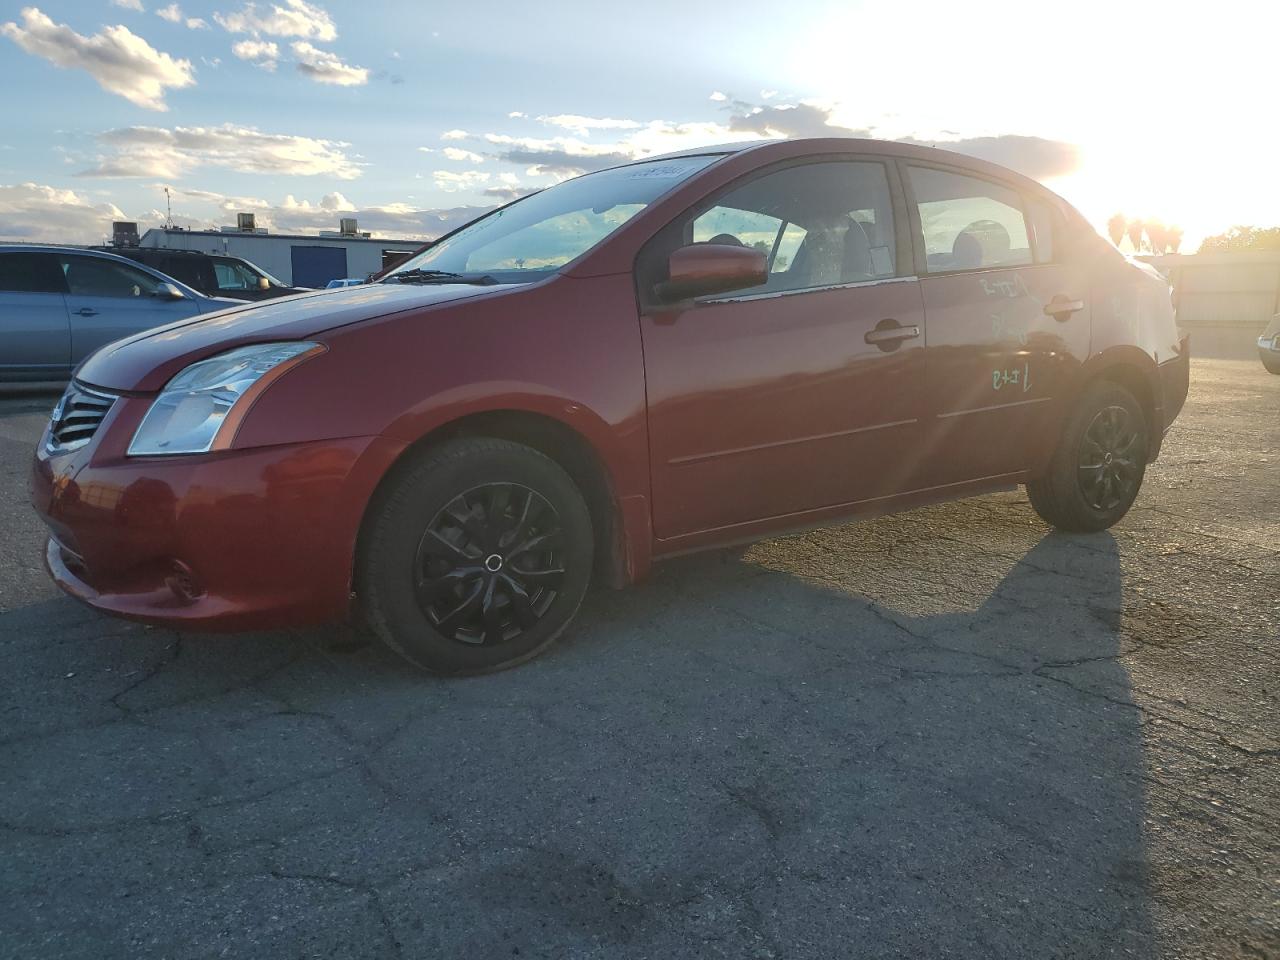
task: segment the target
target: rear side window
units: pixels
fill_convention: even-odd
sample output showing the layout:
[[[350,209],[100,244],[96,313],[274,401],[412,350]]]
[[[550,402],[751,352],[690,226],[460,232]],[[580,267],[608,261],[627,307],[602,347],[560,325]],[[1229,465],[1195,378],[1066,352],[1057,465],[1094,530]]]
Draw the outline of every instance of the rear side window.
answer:
[[[1027,205],[1034,248],[1036,263],[1049,263],[1055,259],[1055,237],[1059,230],[1060,216],[1048,202],[1031,196],[1028,201]]]
[[[0,291],[36,293],[65,293],[66,289],[60,264],[55,255],[42,253],[2,253],[0,257]]]
[[[168,275],[188,285],[198,289],[207,286],[203,281],[200,258],[171,256],[165,258],[157,265],[153,265]]]
[[[1032,262],[1031,242],[1020,196],[1016,191],[986,180],[929,168],[911,167],[908,173],[921,224],[928,273],[935,273],[1026,265]]]

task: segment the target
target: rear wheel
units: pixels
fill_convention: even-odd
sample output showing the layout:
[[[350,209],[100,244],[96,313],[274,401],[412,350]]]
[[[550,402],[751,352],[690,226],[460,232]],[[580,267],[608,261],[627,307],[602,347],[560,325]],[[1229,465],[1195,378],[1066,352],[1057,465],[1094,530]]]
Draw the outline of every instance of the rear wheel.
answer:
[[[356,583],[369,626],[388,646],[424,670],[441,674],[479,673],[514,665],[539,654],[559,636],[579,607],[591,575],[593,544],[590,517],[580,492],[562,468],[541,453],[510,441],[465,437],[426,451],[391,478],[372,504],[363,531]]]
[[[1038,515],[1057,528],[1068,532],[1094,532],[1109,528],[1121,519],[1131,507],[1144,479],[1148,444],[1148,426],[1141,406],[1127,389],[1110,381],[1097,381],[1086,388],[1068,422],[1045,476],[1026,484],[1030,500]]]
[[[1260,358],[1265,368],[1269,373],[1280,375],[1280,355],[1272,352],[1269,354],[1261,354]]]

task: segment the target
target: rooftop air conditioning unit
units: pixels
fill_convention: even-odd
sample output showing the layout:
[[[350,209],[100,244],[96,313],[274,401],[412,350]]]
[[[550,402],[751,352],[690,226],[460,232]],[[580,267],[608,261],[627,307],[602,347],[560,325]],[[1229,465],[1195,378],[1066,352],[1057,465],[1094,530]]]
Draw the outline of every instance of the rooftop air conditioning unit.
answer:
[[[340,234],[344,236],[354,236],[358,235],[358,226],[356,218],[340,218]]]
[[[119,247],[135,247],[139,245],[137,222],[115,221],[112,224],[112,245]]]
[[[255,215],[252,213],[237,213],[237,229],[246,232],[255,232]]]

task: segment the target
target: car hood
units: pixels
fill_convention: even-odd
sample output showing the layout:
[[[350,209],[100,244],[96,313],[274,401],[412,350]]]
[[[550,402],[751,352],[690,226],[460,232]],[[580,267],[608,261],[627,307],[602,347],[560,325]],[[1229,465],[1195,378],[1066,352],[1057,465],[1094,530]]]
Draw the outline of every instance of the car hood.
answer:
[[[317,291],[256,303],[239,302],[233,308],[196,316],[142,332],[107,345],[87,358],[74,375],[80,382],[118,392],[156,392],[186,365],[229,349],[251,343],[309,339],[325,331],[385,315],[440,306],[466,299],[499,295],[519,289],[521,285],[476,286],[464,284],[412,285],[387,283],[367,285],[329,291]]]

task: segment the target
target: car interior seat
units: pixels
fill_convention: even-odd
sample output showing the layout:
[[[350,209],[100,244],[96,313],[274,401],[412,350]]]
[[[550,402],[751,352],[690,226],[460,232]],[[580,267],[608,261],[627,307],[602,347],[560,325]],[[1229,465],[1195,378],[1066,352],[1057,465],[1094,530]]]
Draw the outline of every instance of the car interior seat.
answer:
[[[953,243],[951,269],[971,269],[1008,262],[1011,243],[1009,233],[1003,225],[991,220],[979,220],[971,223],[958,233]]]

